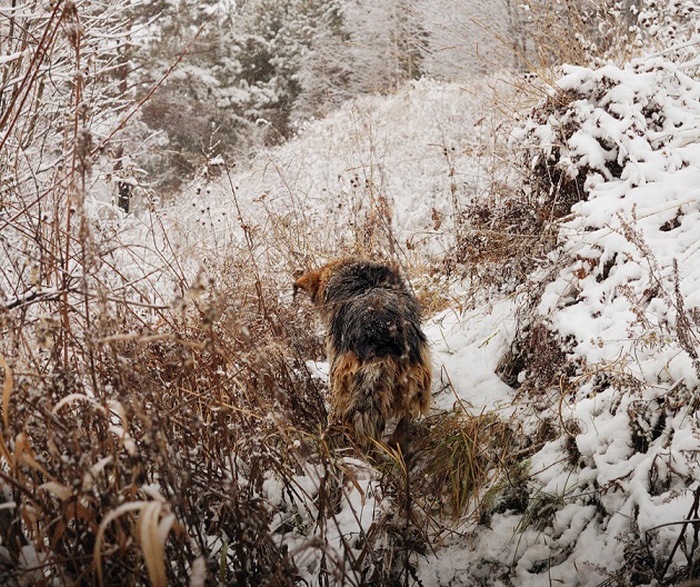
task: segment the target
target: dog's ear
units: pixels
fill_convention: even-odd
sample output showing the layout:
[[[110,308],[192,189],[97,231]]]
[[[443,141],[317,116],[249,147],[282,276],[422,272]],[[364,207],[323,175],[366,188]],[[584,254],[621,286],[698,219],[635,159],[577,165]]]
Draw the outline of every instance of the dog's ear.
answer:
[[[295,299],[299,289],[304,290],[309,296],[314,303],[318,303],[318,298],[321,275],[320,269],[315,271],[311,271],[304,274],[294,281],[293,286],[293,294]]]

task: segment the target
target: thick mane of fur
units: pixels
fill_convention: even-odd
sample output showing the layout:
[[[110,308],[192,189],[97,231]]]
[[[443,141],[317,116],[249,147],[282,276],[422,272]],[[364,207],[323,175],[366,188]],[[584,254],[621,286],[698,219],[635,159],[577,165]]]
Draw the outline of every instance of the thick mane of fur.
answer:
[[[420,307],[396,268],[389,265],[355,258],[347,258],[330,262],[318,269],[305,273],[294,282],[294,290],[303,289],[319,308],[326,328],[326,347],[330,365],[331,387],[331,422],[347,425],[361,444],[367,446],[370,439],[379,440],[389,420],[399,420],[393,437],[403,436],[408,421],[428,411],[431,397],[431,363],[427,340],[420,327],[421,320]]]
[[[351,351],[362,361],[391,356],[416,364],[420,361],[420,347],[425,344],[425,338],[420,328],[420,308],[396,270],[386,265],[363,261],[359,261],[339,266],[326,285],[324,304],[333,306],[327,326],[331,343],[338,353]]]
[[[338,264],[337,268],[328,281],[325,288],[325,303],[332,303],[344,300],[365,293],[374,288],[380,288],[388,290],[395,290],[406,291],[406,286],[396,270],[388,265],[367,261],[350,259]]]

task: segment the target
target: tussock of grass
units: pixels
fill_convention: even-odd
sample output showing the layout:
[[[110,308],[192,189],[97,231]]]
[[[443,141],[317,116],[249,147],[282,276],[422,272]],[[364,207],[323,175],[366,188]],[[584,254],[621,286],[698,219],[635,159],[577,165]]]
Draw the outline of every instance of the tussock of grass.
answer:
[[[473,415],[463,412],[434,415],[426,424],[428,428],[420,443],[419,453],[424,460],[419,465],[419,476],[424,479],[425,486],[422,490],[425,496],[434,496],[437,511],[457,519],[478,504],[483,489],[505,463],[508,451],[512,450],[512,431],[494,415],[488,413]]]
[[[290,483],[302,448],[326,422],[321,384],[309,374],[304,359],[283,342],[299,327],[287,309],[267,306],[267,315],[234,329],[225,314],[211,316],[206,301],[199,301],[183,312],[164,312],[165,323],[159,330],[138,336],[101,333],[87,363],[76,353],[71,371],[51,369],[45,374],[15,373],[15,387],[4,407],[5,478],[16,506],[13,519],[1,538],[13,557],[19,557],[23,544],[49,544],[50,557],[70,561],[63,566],[46,566],[46,575],[62,581],[97,575],[98,582],[137,584],[149,576],[154,584],[184,580],[200,556],[220,556],[227,573],[269,578],[272,584],[286,584],[292,564],[270,536],[270,513],[256,496],[269,471],[275,471]],[[211,548],[211,537],[225,537],[228,555]],[[255,308],[243,307],[244,316],[256,316]],[[113,326],[126,332],[132,329],[123,323]],[[6,382],[12,372],[5,368]]]

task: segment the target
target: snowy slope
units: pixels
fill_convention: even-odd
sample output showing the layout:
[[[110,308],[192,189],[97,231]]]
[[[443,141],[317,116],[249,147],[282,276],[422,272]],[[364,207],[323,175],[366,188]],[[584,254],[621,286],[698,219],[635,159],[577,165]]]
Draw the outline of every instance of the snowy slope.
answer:
[[[530,458],[529,507],[523,514],[511,512],[494,515],[490,527],[475,527],[421,567],[439,584],[596,585],[615,575],[620,584],[650,585],[654,577],[667,580],[690,562],[679,548],[668,571],[663,571],[698,489],[700,442],[696,400],[700,373],[698,329],[700,193],[700,87],[681,67],[660,59],[647,59],[623,69],[608,66],[599,70],[571,67],[557,85],[570,102],[543,119],[530,121],[513,136],[513,147],[529,149],[572,178],[584,174],[586,199],[574,207],[572,217],[561,226],[558,247],[550,256],[555,278],[545,284],[540,299],[531,299],[530,322],[544,324],[566,355],[563,376],[552,389],[529,390],[545,396],[519,398],[515,403],[535,405],[520,412],[525,423],[551,418],[559,432]],[[474,354],[485,338],[466,342],[460,353],[470,364],[467,368],[441,350],[438,359],[459,372],[494,367],[495,357],[479,360]],[[495,331],[501,316],[464,320],[467,330]],[[534,374],[525,369],[519,376],[524,388]],[[504,394],[496,384],[486,393],[500,399]],[[510,566],[509,583],[496,580]],[[471,375],[471,393],[483,376]]]
[[[454,243],[454,220],[465,202],[486,192],[492,180],[488,168],[491,164],[489,123],[499,115],[492,100],[489,79],[480,79],[468,86],[424,80],[410,84],[391,96],[370,96],[349,102],[338,111],[301,129],[297,137],[278,147],[261,152],[247,164],[212,162],[209,171],[185,189],[178,200],[162,207],[142,207],[115,224],[103,208],[96,208],[107,239],[116,238],[124,245],[114,250],[115,260],[135,281],[143,266],[150,268],[150,279],[158,301],[168,303],[179,293],[181,278],[170,279],[173,265],[181,271],[185,281],[192,282],[199,276],[216,275],[223,264],[247,246],[243,227],[252,231],[269,268],[286,285],[293,271],[348,252],[393,254],[410,267],[439,261]]]
[[[423,585],[597,585],[614,578],[619,585],[650,585],[656,579],[685,578],[686,555],[679,548],[668,570],[663,569],[693,502],[700,450],[697,411],[700,272],[698,260],[700,228],[700,84],[692,77],[693,67],[653,57],[624,67],[568,68],[540,109],[511,135],[512,161],[527,153],[534,171],[544,166],[565,183],[583,187],[580,201],[561,223],[557,246],[515,294],[497,295],[470,310],[448,309],[425,324],[434,353],[435,412],[464,406],[472,413],[492,412],[533,442],[527,457],[526,503],[519,508],[496,508],[479,524],[469,515],[439,533],[432,551],[414,561]],[[326,119],[310,124],[295,140],[258,156],[248,168],[193,185],[187,201],[172,205],[161,216],[171,247],[159,247],[160,258],[138,260],[153,268],[177,262],[189,279],[211,269],[231,250],[244,246],[243,223],[271,237],[273,271],[305,263],[308,250],[329,257],[347,250],[374,205],[385,200],[391,212],[391,227],[403,254],[438,258],[454,242],[451,224],[436,227],[435,215],[449,219],[466,200],[488,194],[490,183],[478,154],[485,141],[479,122],[490,109],[462,86],[425,80],[386,98],[366,98],[349,104]],[[343,563],[344,550],[391,510],[391,500],[381,493],[376,470],[357,460],[345,462],[348,477],[341,509],[325,526],[317,525],[314,497],[319,490],[321,470],[307,463],[298,480],[305,497],[285,495],[271,476],[262,494],[279,512],[279,528],[286,527],[290,510],[304,522],[279,537],[294,555],[301,577],[316,585],[322,554]],[[510,388],[496,373],[507,353],[521,353],[534,326],[546,334],[538,350],[559,361],[552,366],[557,376],[545,386],[535,364],[525,361]],[[119,233],[123,242],[142,242],[154,230],[143,214],[124,220]],[[296,239],[279,242],[274,222],[281,217]],[[157,283],[165,301],[172,299],[174,284]]]
[[[279,147],[256,156],[252,162],[229,177],[222,177],[207,187],[213,192],[207,206],[231,207],[231,184],[235,185],[238,201],[245,217],[260,223],[270,215],[288,217],[301,233],[299,246],[308,245],[333,253],[348,247],[362,222],[386,205],[391,210],[394,235],[401,247],[408,239],[425,253],[441,253],[451,244],[449,219],[454,211],[455,202],[450,195],[453,183],[460,197],[485,189],[488,181],[478,157],[488,139],[483,129],[475,125],[481,118],[493,113],[493,106],[487,103],[488,88],[484,80],[470,87],[422,79],[391,96],[362,98],[348,103],[338,111],[300,131],[299,136]],[[445,217],[445,224],[435,229],[435,216]],[[234,228],[228,224],[222,231]]]

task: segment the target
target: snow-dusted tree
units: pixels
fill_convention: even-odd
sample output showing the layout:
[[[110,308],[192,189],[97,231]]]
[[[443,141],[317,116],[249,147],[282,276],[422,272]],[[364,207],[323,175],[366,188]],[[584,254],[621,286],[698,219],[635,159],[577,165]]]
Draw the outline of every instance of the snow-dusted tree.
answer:
[[[402,0],[384,0],[377,2],[366,0],[336,0],[325,3],[325,10],[320,14],[317,26],[312,30],[308,50],[304,53],[297,76],[302,90],[295,106],[295,118],[300,119],[326,113],[336,107],[343,101],[360,94],[392,91],[406,80],[419,78],[423,74],[422,63],[427,44],[427,37],[421,14],[414,10],[413,3]]]
[[[173,185],[197,172],[212,156],[221,155],[230,160],[244,158],[257,146],[285,140],[294,130],[294,122],[326,112],[344,100],[362,93],[388,91],[407,79],[419,77],[425,35],[407,0],[386,0],[379,2],[348,0],[245,0],[234,3],[163,0],[139,15],[147,29],[142,49],[133,56],[134,76],[144,95],[175,61],[181,61],[142,110],[142,121],[151,129],[162,132],[159,155],[151,155],[145,165],[159,184]]]
[[[176,4],[164,3],[157,7],[159,17],[153,21],[154,10],[139,14],[150,32],[135,60],[137,65],[134,74],[143,94],[178,60],[178,65],[144,107],[142,121],[150,128],[162,132],[160,156],[151,156],[146,166],[159,183],[173,186],[193,174],[213,156],[223,155],[228,159],[245,158],[252,149],[264,143],[274,143],[289,136],[289,115],[300,90],[296,75],[305,48],[325,3],[318,0],[297,0],[283,3],[269,0],[248,0],[236,3],[212,2],[205,3],[182,0]]]
[[[353,93],[382,92],[394,89],[405,80],[418,78],[421,74],[421,50],[426,45],[425,33],[419,21],[415,19],[410,2],[403,0],[387,0],[380,2],[371,2],[367,0],[346,3],[343,12],[345,26],[350,34],[345,46],[349,64],[352,69],[349,87]]]
[[[512,58],[510,49],[514,41],[508,33],[509,5],[515,4],[514,0],[493,0],[489,2],[483,2],[476,0],[418,0],[410,4],[406,13],[412,19],[418,22],[426,32],[427,44],[423,53],[422,67],[427,76],[450,80],[471,81],[474,75],[509,67]]]

